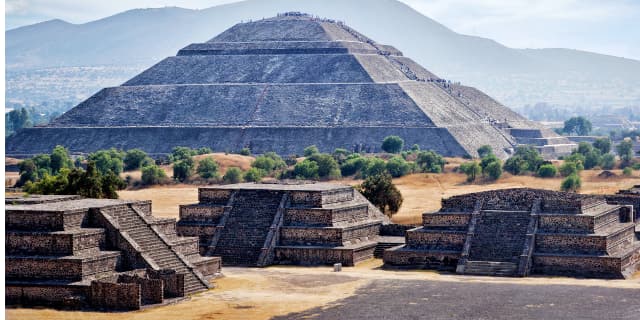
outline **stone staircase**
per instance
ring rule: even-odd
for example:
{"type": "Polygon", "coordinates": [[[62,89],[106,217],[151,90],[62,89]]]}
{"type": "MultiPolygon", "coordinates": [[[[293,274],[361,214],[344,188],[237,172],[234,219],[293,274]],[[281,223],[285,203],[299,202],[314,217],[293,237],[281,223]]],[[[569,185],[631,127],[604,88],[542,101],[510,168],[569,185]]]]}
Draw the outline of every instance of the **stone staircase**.
{"type": "Polygon", "coordinates": [[[234,205],[230,211],[219,239],[217,242],[213,255],[222,257],[223,265],[230,265],[257,266],[259,258],[268,235],[275,218],[284,195],[284,192],[265,190],[239,190],[235,196],[234,205]]]}
{"type": "Polygon", "coordinates": [[[530,211],[516,211],[482,210],[478,219],[470,246],[468,259],[465,264],[464,273],[491,275],[516,275],[519,260],[524,248],[526,241],[527,230],[530,222],[530,211]]]}
{"type": "Polygon", "coordinates": [[[180,274],[184,274],[184,293],[188,294],[208,289],[210,284],[199,275],[171,248],[145,220],[142,213],[136,211],[136,209],[130,205],[125,205],[110,210],[106,213],[116,218],[121,232],[126,232],[133,241],[140,246],[146,259],[156,264],[159,269],[171,269],[180,274]]]}
{"type": "Polygon", "coordinates": [[[482,261],[467,261],[465,267],[465,274],[485,275],[506,276],[510,276],[515,275],[518,265],[514,263],[508,262],[482,261]]]}

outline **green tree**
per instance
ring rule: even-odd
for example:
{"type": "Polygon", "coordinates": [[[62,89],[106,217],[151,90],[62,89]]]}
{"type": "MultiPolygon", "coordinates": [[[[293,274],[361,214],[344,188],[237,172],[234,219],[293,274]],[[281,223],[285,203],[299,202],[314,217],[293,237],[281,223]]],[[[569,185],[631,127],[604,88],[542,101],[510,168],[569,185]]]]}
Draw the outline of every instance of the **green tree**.
{"type": "Polygon", "coordinates": [[[499,160],[490,163],[484,168],[483,173],[488,177],[493,180],[496,180],[500,178],[502,174],[502,165],[500,161],[499,160]]]}
{"type": "Polygon", "coordinates": [[[125,156],[124,152],[116,150],[115,148],[112,148],[108,150],[100,150],[94,153],[88,155],[88,160],[95,162],[97,170],[103,175],[110,171],[111,171],[117,174],[122,173],[124,165],[123,160],[125,156]]]}
{"type": "Polygon", "coordinates": [[[145,152],[139,149],[132,149],[127,151],[123,160],[124,164],[124,169],[127,171],[140,169],[144,164],[149,162],[149,158],[145,152]]]}
{"type": "Polygon", "coordinates": [[[616,146],[616,151],[618,154],[622,162],[620,167],[625,167],[629,165],[630,165],[631,161],[633,158],[633,144],[631,140],[629,139],[625,139],[616,146]]]}
{"type": "Polygon", "coordinates": [[[528,169],[528,162],[519,155],[515,155],[508,159],[507,159],[504,165],[504,170],[514,175],[519,175],[525,173],[528,169]]]}
{"type": "Polygon", "coordinates": [[[63,168],[73,168],[73,162],[69,156],[68,150],[62,146],[58,145],[53,150],[50,156],[50,166],[52,174],[56,174],[63,168]]]}
{"type": "Polygon", "coordinates": [[[173,169],[173,178],[181,182],[183,182],[189,178],[193,174],[193,170],[195,165],[193,159],[189,157],[189,158],[184,159],[174,162],[173,169]]]}
{"type": "Polygon", "coordinates": [[[172,152],[169,156],[170,163],[171,162],[176,162],[182,160],[184,160],[196,155],[197,153],[196,151],[191,149],[191,148],[179,146],[174,148],[173,147],[172,152]]]}
{"type": "Polygon", "coordinates": [[[142,184],[147,185],[151,185],[160,184],[166,181],[167,179],[166,173],[161,168],[154,164],[150,164],[145,166],[141,169],[142,177],[141,175],[142,184]]]}
{"type": "Polygon", "coordinates": [[[460,171],[462,171],[467,177],[467,182],[471,182],[475,181],[478,176],[482,173],[482,169],[478,162],[474,161],[472,162],[467,162],[460,165],[460,171]]]}
{"type": "Polygon", "coordinates": [[[401,194],[394,184],[392,182],[392,177],[387,173],[370,176],[360,185],[356,187],[359,192],[374,205],[384,213],[390,217],[397,213],[403,203],[403,199],[401,194]]]}
{"type": "Polygon", "coordinates": [[[38,169],[35,163],[32,159],[27,159],[19,162],[19,167],[20,177],[16,185],[18,188],[24,185],[28,182],[36,182],[39,178],[38,169]]]}
{"type": "Polygon", "coordinates": [[[611,150],[611,140],[608,138],[597,138],[593,143],[593,147],[599,150],[603,155],[609,153],[611,150]]]}
{"type": "Polygon", "coordinates": [[[102,197],[112,199],[117,199],[118,197],[117,191],[125,188],[127,183],[112,171],[108,171],[107,173],[101,176],[102,197]]]}
{"type": "Polygon", "coordinates": [[[318,177],[323,178],[337,179],[341,177],[341,172],[338,164],[332,155],[326,154],[315,154],[308,159],[315,162],[316,162],[318,167],[318,177]]]}
{"type": "Polygon", "coordinates": [[[306,158],[305,160],[296,164],[293,171],[293,175],[298,179],[319,179],[319,168],[317,163],[306,158]]]}
{"type": "Polygon", "coordinates": [[[229,167],[223,177],[223,181],[226,183],[238,183],[242,182],[242,172],[240,168],[234,167],[229,167]]]}
{"type": "Polygon", "coordinates": [[[309,157],[315,154],[319,153],[319,149],[314,145],[312,145],[307,147],[303,150],[303,154],[305,157],[309,157]]]}
{"type": "Polygon", "coordinates": [[[384,138],[383,142],[381,147],[383,151],[390,153],[398,153],[403,149],[404,145],[404,140],[398,136],[391,135],[393,136],[388,136],[384,138]]]}
{"type": "Polygon", "coordinates": [[[349,155],[351,154],[348,150],[341,148],[336,148],[333,153],[332,155],[338,164],[340,164],[344,163],[349,155]]]}
{"type": "Polygon", "coordinates": [[[477,149],[478,154],[480,158],[483,158],[491,154],[493,154],[493,150],[491,146],[487,145],[484,145],[477,149]]]}
{"type": "Polygon", "coordinates": [[[5,135],[7,136],[14,132],[15,132],[23,128],[31,127],[33,124],[30,118],[29,112],[24,108],[19,109],[21,110],[13,110],[5,114],[5,135]]]}
{"type": "Polygon", "coordinates": [[[211,148],[207,147],[201,147],[196,150],[196,153],[199,155],[209,154],[213,153],[213,150],[211,148]]]}
{"type": "Polygon", "coordinates": [[[567,177],[571,175],[576,175],[583,169],[582,165],[578,162],[570,161],[566,161],[560,166],[559,171],[562,176],[567,177]]]}
{"type": "Polygon", "coordinates": [[[625,176],[629,177],[632,176],[633,172],[631,167],[625,167],[623,170],[622,174],[625,176]]]}
{"type": "Polygon", "coordinates": [[[379,175],[385,173],[387,169],[386,164],[384,160],[376,157],[372,157],[368,158],[365,158],[365,162],[364,166],[361,171],[362,178],[365,178],[370,176],[379,175]]]}
{"type": "Polygon", "coordinates": [[[539,167],[539,168],[537,172],[537,175],[544,178],[555,177],[557,173],[557,171],[556,167],[552,164],[544,164],[539,167]]]}
{"type": "Polygon", "coordinates": [[[446,162],[442,156],[433,151],[429,150],[430,151],[422,151],[418,153],[415,163],[422,172],[440,173],[444,170],[444,166],[446,162]]]}
{"type": "Polygon", "coordinates": [[[360,156],[359,154],[353,154],[345,160],[341,167],[341,172],[342,176],[350,176],[355,174],[363,169],[367,162],[365,158],[360,156]]]}
{"type": "Polygon", "coordinates": [[[417,144],[413,144],[410,150],[415,153],[420,151],[420,146],[417,144]]]}
{"type": "Polygon", "coordinates": [[[207,179],[216,178],[219,176],[218,171],[219,167],[216,161],[211,157],[206,157],[198,162],[197,171],[201,178],[207,179]]]}
{"type": "Polygon", "coordinates": [[[592,125],[590,121],[583,117],[573,117],[568,120],[564,122],[563,132],[570,135],[574,135],[573,134],[581,136],[589,135],[592,129],[592,125]]]}
{"type": "Polygon", "coordinates": [[[399,156],[393,156],[386,164],[386,168],[387,172],[389,172],[392,177],[400,177],[405,175],[409,173],[411,168],[409,164],[405,159],[399,156]]]}
{"type": "Polygon", "coordinates": [[[257,157],[256,157],[254,161],[252,162],[251,166],[262,170],[266,173],[269,174],[276,170],[279,170],[288,167],[282,158],[273,152],[269,152],[257,157]]]}
{"type": "Polygon", "coordinates": [[[94,161],[89,160],[87,164],[87,170],[85,171],[77,185],[78,189],[78,194],[90,198],[102,198],[103,193],[102,178],[99,171],[97,170],[96,165],[94,161]]]}
{"type": "Polygon", "coordinates": [[[251,151],[250,149],[245,147],[246,148],[242,148],[240,152],[240,155],[249,156],[251,156],[251,151]]]}
{"type": "Polygon", "coordinates": [[[606,153],[608,154],[604,154],[601,159],[601,167],[606,170],[610,170],[614,168],[616,164],[616,160],[614,155],[610,153],[606,153]]]}
{"type": "Polygon", "coordinates": [[[569,191],[574,192],[580,189],[581,185],[581,181],[580,177],[576,174],[575,173],[568,176],[562,181],[561,185],[561,189],[564,191],[569,191]]]}
{"type": "Polygon", "coordinates": [[[253,167],[244,173],[244,180],[248,182],[257,182],[261,181],[265,174],[263,170],[253,167]]]}

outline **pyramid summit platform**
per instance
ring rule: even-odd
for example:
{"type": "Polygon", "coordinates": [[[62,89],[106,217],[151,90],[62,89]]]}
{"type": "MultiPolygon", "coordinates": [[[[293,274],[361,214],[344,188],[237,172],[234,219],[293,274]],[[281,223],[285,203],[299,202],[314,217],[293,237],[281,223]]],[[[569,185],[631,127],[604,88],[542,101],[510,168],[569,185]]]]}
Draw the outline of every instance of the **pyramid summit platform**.
{"type": "Polygon", "coordinates": [[[422,149],[431,149],[447,156],[477,155],[476,150],[483,145],[490,145],[497,155],[504,158],[519,144],[534,144],[546,156],[568,153],[575,145],[538,124],[527,120],[476,89],[449,82],[431,73],[393,47],[377,43],[340,22],[297,13],[286,13],[273,18],[238,24],[205,43],[191,44],[120,86],[103,89],[44,127],[26,128],[7,139],[6,154],[18,157],[48,152],[56,145],[64,145],[73,153],[86,153],[113,147],[125,149],[139,148],[151,154],[167,154],[174,146],[205,147],[232,152],[248,147],[255,153],[274,151],[282,155],[301,154],[306,146],[315,145],[325,152],[340,148],[356,151],[377,152],[385,136],[398,135],[410,146],[417,143],[422,149]]]}

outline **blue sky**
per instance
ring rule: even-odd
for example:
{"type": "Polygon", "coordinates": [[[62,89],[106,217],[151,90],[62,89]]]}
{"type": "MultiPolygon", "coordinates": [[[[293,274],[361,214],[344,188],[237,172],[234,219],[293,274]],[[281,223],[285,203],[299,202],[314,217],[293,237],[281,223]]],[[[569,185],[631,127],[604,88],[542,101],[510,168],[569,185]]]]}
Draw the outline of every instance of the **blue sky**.
{"type": "MultiPolygon", "coordinates": [[[[569,48],[596,52],[640,60],[640,0],[400,0],[459,33],[490,38],[510,47],[519,48],[569,48]]],[[[56,18],[75,23],[82,23],[109,16],[128,9],[170,6],[199,9],[236,1],[232,0],[140,0],[136,1],[118,0],[107,1],[103,0],[5,0],[5,25],[8,29],[56,18]]]]}

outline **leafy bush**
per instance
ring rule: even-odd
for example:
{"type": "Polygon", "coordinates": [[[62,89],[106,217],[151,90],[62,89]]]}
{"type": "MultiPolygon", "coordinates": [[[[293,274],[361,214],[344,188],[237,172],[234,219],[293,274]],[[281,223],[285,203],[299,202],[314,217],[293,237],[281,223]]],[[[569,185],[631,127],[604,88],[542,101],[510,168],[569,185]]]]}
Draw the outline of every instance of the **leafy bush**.
{"type": "Polygon", "coordinates": [[[581,181],[580,177],[576,174],[575,173],[568,176],[562,181],[561,185],[561,189],[564,191],[572,191],[574,192],[580,189],[581,185],[581,181]]]}
{"type": "Polygon", "coordinates": [[[255,168],[263,170],[265,173],[269,174],[276,170],[279,170],[287,167],[287,165],[282,158],[273,152],[269,152],[257,157],[252,163],[251,166],[255,168]]]}
{"type": "Polygon", "coordinates": [[[179,146],[174,148],[173,147],[172,152],[169,156],[169,161],[172,162],[176,162],[182,160],[188,159],[197,154],[197,151],[191,149],[191,148],[179,146]]]}
{"type": "Polygon", "coordinates": [[[407,161],[403,158],[399,156],[395,156],[388,160],[386,164],[386,169],[392,177],[400,177],[405,175],[409,173],[411,169],[411,167],[407,161]]]}
{"type": "Polygon", "coordinates": [[[213,150],[211,148],[207,147],[201,147],[196,150],[197,155],[201,155],[214,153],[213,152],[213,150]]]}
{"type": "Polygon", "coordinates": [[[318,169],[318,176],[321,178],[325,178],[336,179],[341,177],[341,172],[338,164],[332,155],[326,154],[315,154],[308,159],[317,163],[318,169]]]}
{"type": "Polygon", "coordinates": [[[251,156],[251,151],[250,149],[245,147],[246,148],[242,148],[240,152],[240,155],[249,156],[251,156]]]}
{"type": "Polygon", "coordinates": [[[628,166],[633,158],[633,144],[631,140],[629,139],[625,139],[616,146],[616,150],[622,162],[620,167],[624,167],[628,166]]]}
{"type": "Polygon", "coordinates": [[[96,152],[88,155],[88,160],[95,162],[96,168],[101,174],[106,174],[109,170],[116,174],[120,174],[123,170],[124,165],[123,160],[125,156],[125,153],[114,148],[107,150],[100,150],[96,152]]]}
{"type": "Polygon", "coordinates": [[[332,155],[334,159],[339,163],[337,164],[342,164],[347,158],[351,153],[347,150],[342,148],[338,148],[336,149],[335,149],[332,155]]]}
{"type": "Polygon", "coordinates": [[[491,146],[487,145],[484,145],[477,149],[478,154],[480,158],[483,158],[491,154],[493,154],[493,150],[491,146]]]}
{"type": "Polygon", "coordinates": [[[66,168],[73,168],[73,162],[69,156],[68,150],[62,146],[58,145],[53,150],[50,156],[50,168],[52,174],[57,174],[61,169],[66,168]]]}
{"type": "Polygon", "coordinates": [[[127,171],[140,169],[145,163],[149,163],[150,160],[145,152],[139,149],[132,149],[127,151],[125,155],[123,160],[124,164],[124,170],[127,171]]]}
{"type": "Polygon", "coordinates": [[[559,171],[562,176],[567,177],[571,175],[576,175],[580,172],[579,171],[583,170],[582,164],[578,162],[568,161],[564,160],[566,161],[560,166],[559,171]]]}
{"type": "Polygon", "coordinates": [[[599,150],[603,155],[609,153],[611,150],[611,140],[608,138],[597,138],[593,143],[593,147],[599,150]]]}
{"type": "Polygon", "coordinates": [[[307,147],[303,150],[303,154],[305,157],[309,157],[315,154],[319,153],[319,149],[314,145],[312,145],[307,147]]]}
{"type": "Polygon", "coordinates": [[[444,166],[446,162],[442,156],[433,151],[429,150],[430,151],[423,151],[419,152],[415,161],[420,171],[424,172],[439,173],[444,170],[444,166]]]}
{"type": "Polygon", "coordinates": [[[369,177],[360,185],[355,188],[374,205],[384,213],[390,217],[397,213],[403,202],[402,195],[392,182],[392,177],[387,173],[379,175],[374,175],[369,177]]]}
{"type": "Polygon", "coordinates": [[[199,161],[198,166],[196,170],[200,177],[207,179],[216,178],[219,176],[218,171],[219,167],[216,161],[211,157],[207,157],[199,161]]]}
{"type": "Polygon", "coordinates": [[[365,158],[360,156],[359,154],[354,154],[354,155],[345,160],[341,167],[341,172],[342,176],[350,176],[355,174],[363,169],[367,162],[365,158]]]}
{"type": "Polygon", "coordinates": [[[508,159],[507,159],[504,165],[504,170],[514,175],[518,175],[522,174],[528,170],[528,162],[520,156],[519,155],[515,155],[508,159]]]}
{"type": "Polygon", "coordinates": [[[474,161],[472,162],[467,162],[460,165],[460,171],[462,171],[467,177],[467,182],[471,182],[476,180],[477,176],[478,176],[482,173],[482,169],[478,162],[474,161]]]}
{"type": "Polygon", "coordinates": [[[557,168],[552,164],[545,164],[540,166],[537,172],[537,175],[544,178],[555,177],[557,173],[557,168]]]}
{"type": "Polygon", "coordinates": [[[627,167],[623,169],[622,173],[623,175],[628,177],[632,176],[633,172],[632,173],[632,169],[631,167],[627,167]]]}
{"type": "Polygon", "coordinates": [[[483,173],[488,177],[493,180],[495,180],[499,179],[502,174],[502,165],[500,161],[499,160],[490,163],[484,168],[483,173]]]}
{"type": "Polygon", "coordinates": [[[604,154],[601,159],[601,167],[606,170],[610,170],[614,168],[616,164],[616,160],[614,155],[609,153],[605,154],[604,154]]]}
{"type": "Polygon", "coordinates": [[[173,168],[173,178],[181,182],[183,182],[189,178],[193,174],[193,170],[195,165],[192,158],[186,158],[178,161],[174,163],[173,168]]]}
{"type": "Polygon", "coordinates": [[[164,183],[167,179],[166,173],[161,168],[154,164],[150,164],[145,166],[141,168],[142,177],[141,175],[142,185],[152,185],[164,183]]]}
{"type": "Polygon", "coordinates": [[[318,172],[319,168],[317,162],[306,159],[301,162],[296,164],[293,171],[293,175],[298,179],[317,179],[320,177],[318,172]]]}
{"type": "Polygon", "coordinates": [[[248,182],[260,182],[265,175],[265,173],[263,170],[253,167],[246,171],[244,175],[244,180],[248,182]]]}
{"type": "Polygon", "coordinates": [[[223,177],[223,181],[226,183],[237,183],[242,182],[242,172],[239,168],[235,167],[231,167],[229,168],[228,168],[224,176],[223,177]]]}
{"type": "Polygon", "coordinates": [[[381,146],[382,150],[389,153],[398,153],[403,149],[404,145],[404,140],[398,136],[388,136],[384,138],[384,139],[381,146]]]}
{"type": "Polygon", "coordinates": [[[363,178],[376,175],[380,175],[386,172],[386,164],[384,160],[376,157],[372,157],[370,158],[364,158],[365,162],[364,166],[361,171],[361,174],[363,178]]]}

